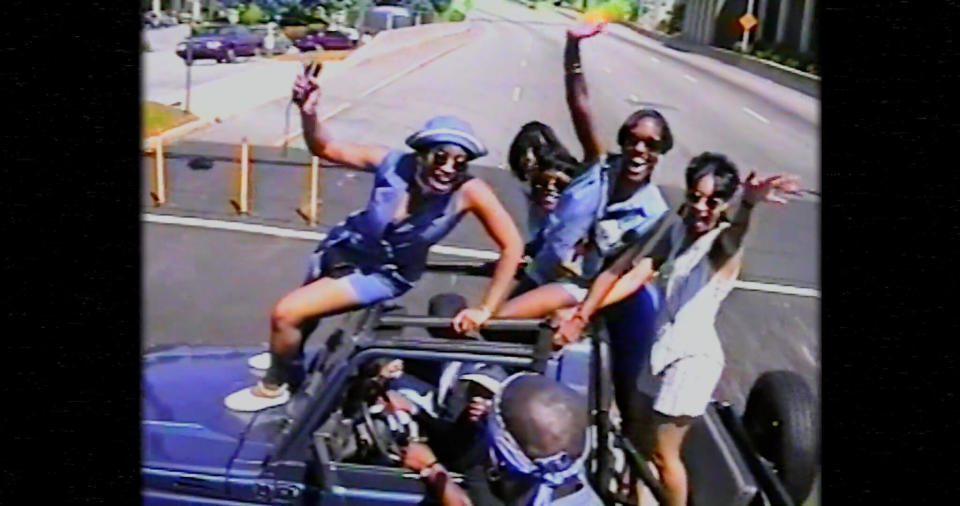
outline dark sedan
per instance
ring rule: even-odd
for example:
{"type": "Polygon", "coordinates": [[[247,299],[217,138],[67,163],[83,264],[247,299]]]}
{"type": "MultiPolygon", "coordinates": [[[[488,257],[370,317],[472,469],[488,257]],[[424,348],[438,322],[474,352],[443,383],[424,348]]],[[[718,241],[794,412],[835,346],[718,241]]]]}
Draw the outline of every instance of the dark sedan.
{"type": "Polygon", "coordinates": [[[351,38],[346,34],[336,30],[327,30],[323,32],[315,31],[309,32],[303,37],[296,41],[295,44],[300,51],[311,51],[319,49],[330,50],[336,50],[351,49],[355,47],[356,41],[351,38]]]}
{"type": "Polygon", "coordinates": [[[178,44],[175,54],[186,60],[188,56],[188,43],[192,50],[192,56],[193,60],[202,59],[213,59],[219,62],[235,63],[238,56],[254,56],[260,47],[260,38],[244,26],[224,26],[210,28],[178,44]]]}

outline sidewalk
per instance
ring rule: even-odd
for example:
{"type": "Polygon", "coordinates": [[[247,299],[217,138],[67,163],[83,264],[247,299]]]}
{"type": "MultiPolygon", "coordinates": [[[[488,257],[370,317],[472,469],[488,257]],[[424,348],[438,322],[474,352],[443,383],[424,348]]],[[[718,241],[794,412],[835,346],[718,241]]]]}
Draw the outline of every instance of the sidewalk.
{"type": "MultiPolygon", "coordinates": [[[[213,123],[222,121],[288,95],[292,83],[302,66],[299,59],[276,58],[259,61],[248,69],[213,81],[191,87],[191,112],[201,119],[167,131],[158,136],[144,139],[144,147],[150,151],[161,136],[165,142],[175,139],[213,123]]],[[[440,23],[408,27],[381,32],[365,45],[353,52],[346,60],[324,62],[324,76],[329,78],[338,75],[355,66],[389,57],[433,41],[463,33],[470,28],[467,23],[440,23]]]]}

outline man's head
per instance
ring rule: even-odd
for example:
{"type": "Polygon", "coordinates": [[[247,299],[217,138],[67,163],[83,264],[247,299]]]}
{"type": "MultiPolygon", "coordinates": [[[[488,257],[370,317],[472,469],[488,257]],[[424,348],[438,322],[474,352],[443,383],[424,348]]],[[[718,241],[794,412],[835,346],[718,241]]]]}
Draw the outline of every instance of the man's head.
{"type": "Polygon", "coordinates": [[[548,503],[557,486],[578,482],[585,456],[588,415],[586,401],[581,395],[567,387],[540,375],[523,374],[513,376],[507,380],[494,400],[493,412],[488,418],[488,433],[491,449],[491,488],[507,502],[541,504],[548,503]]]}

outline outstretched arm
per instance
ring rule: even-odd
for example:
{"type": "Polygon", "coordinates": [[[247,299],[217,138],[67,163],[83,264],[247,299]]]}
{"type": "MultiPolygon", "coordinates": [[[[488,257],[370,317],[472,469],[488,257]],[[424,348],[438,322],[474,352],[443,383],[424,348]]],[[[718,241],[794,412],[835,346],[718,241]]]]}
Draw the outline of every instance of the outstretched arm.
{"type": "Polygon", "coordinates": [[[475,214],[489,235],[498,244],[500,251],[500,257],[496,264],[491,280],[484,295],[481,309],[464,309],[454,319],[454,329],[461,333],[475,331],[495,312],[505,297],[522,258],[524,246],[521,236],[513,220],[489,186],[480,179],[474,179],[464,185],[468,209],[475,214]]]}
{"type": "Polygon", "coordinates": [[[592,283],[587,296],[570,318],[561,323],[554,336],[554,344],[561,345],[576,342],[580,337],[584,328],[598,309],[622,300],[637,290],[653,277],[654,271],[652,258],[636,258],[643,246],[640,242],[629,247],[620,254],[613,264],[599,274],[592,283]]]}
{"type": "Polygon", "coordinates": [[[465,491],[449,478],[446,470],[437,460],[431,449],[423,443],[412,443],[403,450],[403,462],[404,466],[420,474],[425,481],[430,496],[444,506],[469,506],[473,504],[465,491]]]}
{"type": "Polygon", "coordinates": [[[765,178],[760,178],[752,171],[743,183],[743,193],[740,206],[734,216],[729,227],[723,231],[710,252],[710,260],[715,270],[727,274],[735,274],[742,254],[743,242],[750,225],[753,208],[759,203],[768,202],[778,205],[783,205],[787,203],[787,199],[780,195],[781,192],[794,193],[798,191],[800,186],[798,177],[791,175],[777,175],[765,178]]]}
{"type": "Polygon", "coordinates": [[[374,170],[382,161],[389,151],[385,146],[357,144],[333,139],[317,113],[320,94],[318,75],[320,68],[319,64],[311,63],[304,67],[304,72],[296,77],[293,89],[294,101],[299,105],[304,138],[309,150],[316,156],[337,164],[362,170],[374,170]]]}
{"type": "Polygon", "coordinates": [[[565,81],[566,97],[577,137],[583,148],[585,162],[593,161],[599,158],[605,150],[593,124],[593,119],[589,105],[589,98],[585,79],[580,61],[580,51],[579,44],[581,39],[591,37],[601,32],[604,24],[582,24],[567,30],[567,40],[564,55],[565,81]]]}

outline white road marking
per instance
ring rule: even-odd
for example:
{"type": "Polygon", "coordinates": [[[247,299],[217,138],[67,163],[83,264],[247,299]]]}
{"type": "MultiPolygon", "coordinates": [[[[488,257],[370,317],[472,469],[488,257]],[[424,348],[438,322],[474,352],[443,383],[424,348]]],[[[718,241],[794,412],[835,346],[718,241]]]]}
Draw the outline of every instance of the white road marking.
{"type": "Polygon", "coordinates": [[[691,76],[687,74],[684,74],[683,77],[689,81],[695,83],[697,82],[697,80],[691,76]]]}
{"type": "Polygon", "coordinates": [[[746,107],[742,107],[742,110],[753,117],[762,122],[768,124],[770,123],[770,121],[764,117],[757,113],[746,107]]]}
{"type": "Polygon", "coordinates": [[[795,287],[784,285],[736,280],[734,283],[735,288],[746,290],[761,291],[769,293],[775,293],[787,295],[794,295],[808,297],[819,298],[820,294],[819,290],[808,288],[795,287]]]}
{"type": "Polygon", "coordinates": [[[655,57],[651,57],[651,61],[653,61],[655,63],[659,63],[660,61],[659,59],[655,57]]]}
{"type": "MultiPolygon", "coordinates": [[[[165,224],[260,234],[278,237],[314,241],[319,241],[325,238],[326,234],[314,231],[291,229],[273,226],[222,220],[143,213],[142,220],[149,223],[165,224]]],[[[819,298],[820,294],[819,290],[766,283],[743,281],[734,281],[734,288],[747,290],[806,297],[819,298]]],[[[429,250],[434,253],[485,260],[495,260],[499,258],[499,252],[441,245],[435,245],[429,250]]]]}
{"type": "Polygon", "coordinates": [[[513,89],[512,98],[514,102],[518,102],[520,98],[522,89],[518,86],[513,89]]]}
{"type": "Polygon", "coordinates": [[[612,71],[609,66],[604,66],[603,69],[603,71],[609,74],[613,72],[612,71]]]}
{"type": "Polygon", "coordinates": [[[806,346],[800,345],[799,347],[802,353],[807,360],[813,365],[817,365],[816,359],[813,355],[810,350],[808,350],[806,346]]]}
{"type": "Polygon", "coordinates": [[[628,98],[631,102],[638,103],[640,102],[639,98],[635,95],[631,94],[628,98]]]}
{"type": "MultiPolygon", "coordinates": [[[[362,93],[357,99],[361,99],[379,90],[420,67],[424,66],[461,47],[472,41],[472,38],[451,48],[423,60],[397,73],[362,93]]],[[[352,106],[352,102],[342,104],[332,111],[326,114],[319,119],[322,121],[328,119],[333,116],[352,106]]],[[[281,146],[290,139],[294,138],[302,134],[302,128],[274,142],[272,146],[281,146]]]]}
{"type": "Polygon", "coordinates": [[[521,61],[521,67],[526,67],[527,65],[527,61],[528,60],[524,59],[522,60],[521,61]]]}

